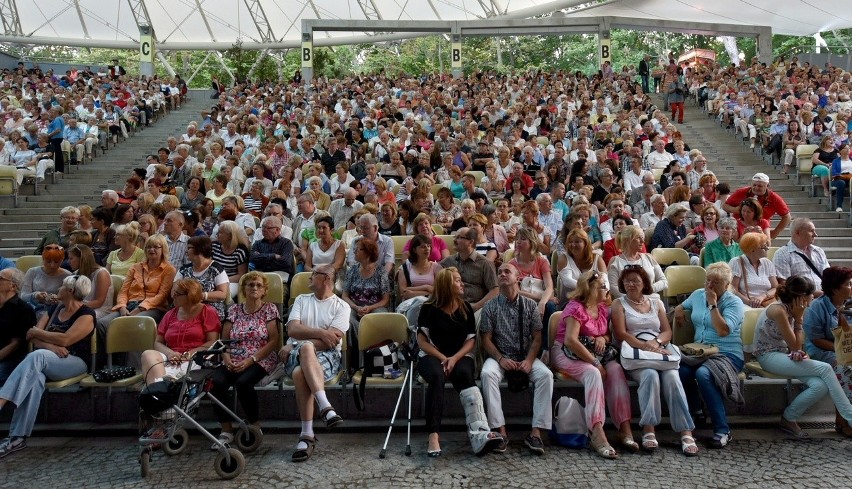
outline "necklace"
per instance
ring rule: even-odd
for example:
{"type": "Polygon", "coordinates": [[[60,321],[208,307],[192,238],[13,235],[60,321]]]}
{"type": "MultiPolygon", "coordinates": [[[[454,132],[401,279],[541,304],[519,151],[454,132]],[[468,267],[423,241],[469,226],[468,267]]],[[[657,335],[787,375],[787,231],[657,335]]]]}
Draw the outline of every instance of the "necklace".
{"type": "Polygon", "coordinates": [[[632,300],[629,296],[625,295],[624,297],[631,303],[638,306],[644,305],[647,300],[647,297],[643,296],[641,300],[640,301],[636,301],[632,300]]]}

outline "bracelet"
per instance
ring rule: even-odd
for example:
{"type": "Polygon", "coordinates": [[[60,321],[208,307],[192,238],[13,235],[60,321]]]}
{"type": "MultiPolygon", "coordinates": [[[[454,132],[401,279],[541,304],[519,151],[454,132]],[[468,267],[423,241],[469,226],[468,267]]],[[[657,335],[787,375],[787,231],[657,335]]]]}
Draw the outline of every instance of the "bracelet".
{"type": "Polygon", "coordinates": [[[258,360],[255,355],[251,355],[250,357],[254,363],[258,363],[258,360]]]}
{"type": "Polygon", "coordinates": [[[595,358],[593,362],[591,362],[595,367],[599,367],[601,366],[601,362],[600,361],[598,358],[595,358]]]}
{"type": "Polygon", "coordinates": [[[206,301],[207,301],[208,295],[207,291],[206,293],[205,291],[203,295],[203,300],[206,301]]]}

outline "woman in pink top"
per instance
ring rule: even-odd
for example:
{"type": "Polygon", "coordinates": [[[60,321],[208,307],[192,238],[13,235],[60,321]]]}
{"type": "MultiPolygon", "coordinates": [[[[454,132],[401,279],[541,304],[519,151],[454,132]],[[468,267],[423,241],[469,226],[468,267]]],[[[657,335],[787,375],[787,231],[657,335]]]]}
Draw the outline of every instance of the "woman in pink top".
{"type": "MultiPolygon", "coordinates": [[[[425,236],[431,240],[431,250],[429,256],[430,261],[439,262],[450,255],[449,249],[443,239],[434,234],[431,221],[428,215],[421,213],[416,216],[413,222],[414,232],[425,236]]],[[[403,261],[409,258],[409,251],[412,244],[411,239],[404,246],[402,255],[403,261]]]]}
{"type": "Polygon", "coordinates": [[[570,301],[565,308],[555,336],[550,355],[552,366],[561,373],[583,382],[585,394],[585,409],[586,421],[592,432],[591,446],[602,458],[616,458],[617,454],[607,440],[603,427],[606,416],[605,409],[605,400],[614,424],[618,426],[621,445],[629,451],[637,452],[640,448],[633,438],[630,423],[631,416],[630,395],[624,372],[618,361],[619,353],[612,345],[613,336],[608,327],[609,308],[605,300],[607,290],[601,272],[591,270],[582,274],[570,301]]]}
{"type": "Polygon", "coordinates": [[[430,238],[422,234],[417,234],[409,241],[410,249],[410,256],[400,267],[397,273],[397,282],[399,287],[401,299],[405,300],[420,296],[427,297],[432,295],[434,281],[437,274],[443,267],[431,259],[432,243],[430,238]]]}

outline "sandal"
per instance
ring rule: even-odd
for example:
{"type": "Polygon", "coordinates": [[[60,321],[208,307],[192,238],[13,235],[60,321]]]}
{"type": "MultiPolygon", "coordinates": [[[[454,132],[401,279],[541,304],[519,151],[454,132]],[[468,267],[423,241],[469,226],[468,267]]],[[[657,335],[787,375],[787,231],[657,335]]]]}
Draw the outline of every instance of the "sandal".
{"type": "Polygon", "coordinates": [[[787,420],[782,416],[779,426],[780,431],[797,439],[806,439],[810,437],[805,431],[800,428],[796,422],[792,422],[787,420]]]}
{"type": "Polygon", "coordinates": [[[325,423],[327,429],[332,429],[341,424],[343,421],[342,417],[335,413],[334,416],[325,417],[327,414],[333,411],[335,411],[333,407],[330,406],[325,408],[320,411],[320,417],[325,423]]]}
{"type": "Polygon", "coordinates": [[[681,438],[682,451],[685,456],[690,457],[694,457],[699,455],[699,449],[697,445],[693,436],[689,435],[682,435],[681,438]]]}
{"type": "Polygon", "coordinates": [[[644,433],[642,437],[642,449],[646,451],[653,451],[657,449],[659,445],[654,432],[644,433]]]}
{"type": "Polygon", "coordinates": [[[316,441],[317,441],[316,437],[301,436],[299,441],[307,444],[307,448],[303,449],[296,449],[292,456],[292,462],[303,462],[308,460],[311,456],[315,448],[316,441]]]}
{"type": "Polygon", "coordinates": [[[640,448],[639,444],[635,441],[632,435],[622,435],[621,440],[621,445],[624,449],[633,453],[639,452],[640,448]]]}
{"type": "Polygon", "coordinates": [[[614,448],[603,437],[603,440],[597,440],[599,441],[592,440],[590,444],[591,448],[601,457],[607,459],[613,460],[618,458],[618,455],[614,448]]]}

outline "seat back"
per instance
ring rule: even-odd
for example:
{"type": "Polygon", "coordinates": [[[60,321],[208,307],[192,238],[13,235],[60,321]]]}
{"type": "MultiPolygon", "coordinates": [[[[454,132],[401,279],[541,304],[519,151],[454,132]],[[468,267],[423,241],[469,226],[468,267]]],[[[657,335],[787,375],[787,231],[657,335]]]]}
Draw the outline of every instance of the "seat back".
{"type": "Polygon", "coordinates": [[[743,351],[750,354],[753,350],[753,344],[757,325],[761,317],[765,315],[766,308],[748,308],[745,312],[741,329],[741,338],[743,346],[743,351]]]}
{"type": "Polygon", "coordinates": [[[439,192],[441,188],[446,188],[446,185],[437,183],[431,186],[431,190],[430,191],[434,198],[437,199],[438,197],[438,192],[439,192]]]}
{"type": "Polygon", "coordinates": [[[309,284],[310,280],[311,272],[300,272],[293,277],[290,286],[290,293],[289,306],[292,306],[297,296],[304,294],[310,294],[309,284]]]}
{"type": "Polygon", "coordinates": [[[665,274],[668,284],[665,293],[665,297],[675,297],[682,294],[689,294],[699,289],[704,287],[706,279],[706,272],[701,266],[685,265],[672,265],[665,270],[665,274]]]}
{"type": "Polygon", "coordinates": [[[683,248],[656,248],[651,251],[651,253],[661,267],[667,267],[671,265],[690,265],[690,258],[688,253],[683,248]]]}
{"type": "Polygon", "coordinates": [[[396,264],[399,265],[402,261],[403,249],[406,243],[407,243],[411,240],[412,236],[406,235],[400,236],[391,236],[392,241],[394,246],[394,256],[396,264]]]}
{"type": "Polygon", "coordinates": [[[672,316],[671,324],[672,332],[672,337],[671,341],[676,345],[681,345],[693,342],[695,337],[695,330],[690,318],[690,312],[685,310],[686,318],[684,321],[679,321],[672,316]]]}
{"type": "Polygon", "coordinates": [[[397,313],[381,313],[373,312],[362,317],[359,327],[358,334],[358,348],[363,351],[385,340],[391,340],[403,344],[407,343],[409,338],[409,331],[407,318],[403,314],[397,313]]]}
{"type": "Polygon", "coordinates": [[[126,316],[113,319],[110,323],[106,337],[106,354],[126,352],[141,352],[146,350],[153,349],[156,337],[157,325],[155,320],[151,317],[137,316],[126,316]]]}
{"type": "Polygon", "coordinates": [[[17,207],[17,194],[18,190],[17,181],[17,171],[14,166],[0,165],[0,196],[6,196],[14,198],[14,206],[17,207]]]}
{"type": "Polygon", "coordinates": [[[185,191],[183,187],[181,186],[177,186],[174,188],[175,192],[175,196],[180,200],[185,191]]]}
{"type": "Polygon", "coordinates": [[[275,273],[268,272],[264,274],[268,281],[268,285],[267,292],[264,297],[264,300],[273,303],[278,307],[280,312],[283,312],[283,307],[285,299],[284,286],[282,277],[275,273]]]}
{"type": "Polygon", "coordinates": [[[503,263],[507,263],[513,259],[514,257],[514,251],[513,249],[509,249],[504,252],[502,259],[503,263]]]}
{"type": "Polygon", "coordinates": [[[811,174],[813,166],[812,156],[819,147],[816,145],[804,144],[796,147],[797,177],[800,175],[806,175],[811,174]]]}
{"type": "Polygon", "coordinates": [[[23,272],[27,271],[31,268],[42,266],[43,260],[41,255],[26,255],[17,258],[16,263],[16,267],[23,272]]]}
{"type": "Polygon", "coordinates": [[[116,304],[119,293],[124,283],[125,277],[118,275],[111,274],[110,275],[114,292],[113,293],[113,304],[116,304]]]}
{"type": "Polygon", "coordinates": [[[704,267],[705,267],[704,258],[705,253],[705,249],[706,248],[702,247],[699,254],[699,266],[704,267]]]}
{"type": "Polygon", "coordinates": [[[769,247],[768,251],[767,252],[767,257],[769,260],[773,260],[773,257],[780,247],[769,247]]]}
{"type": "Polygon", "coordinates": [[[466,172],[465,173],[465,174],[474,176],[475,180],[475,186],[478,187],[481,185],[481,182],[485,175],[485,173],[481,171],[477,171],[471,170],[466,172]]]}

